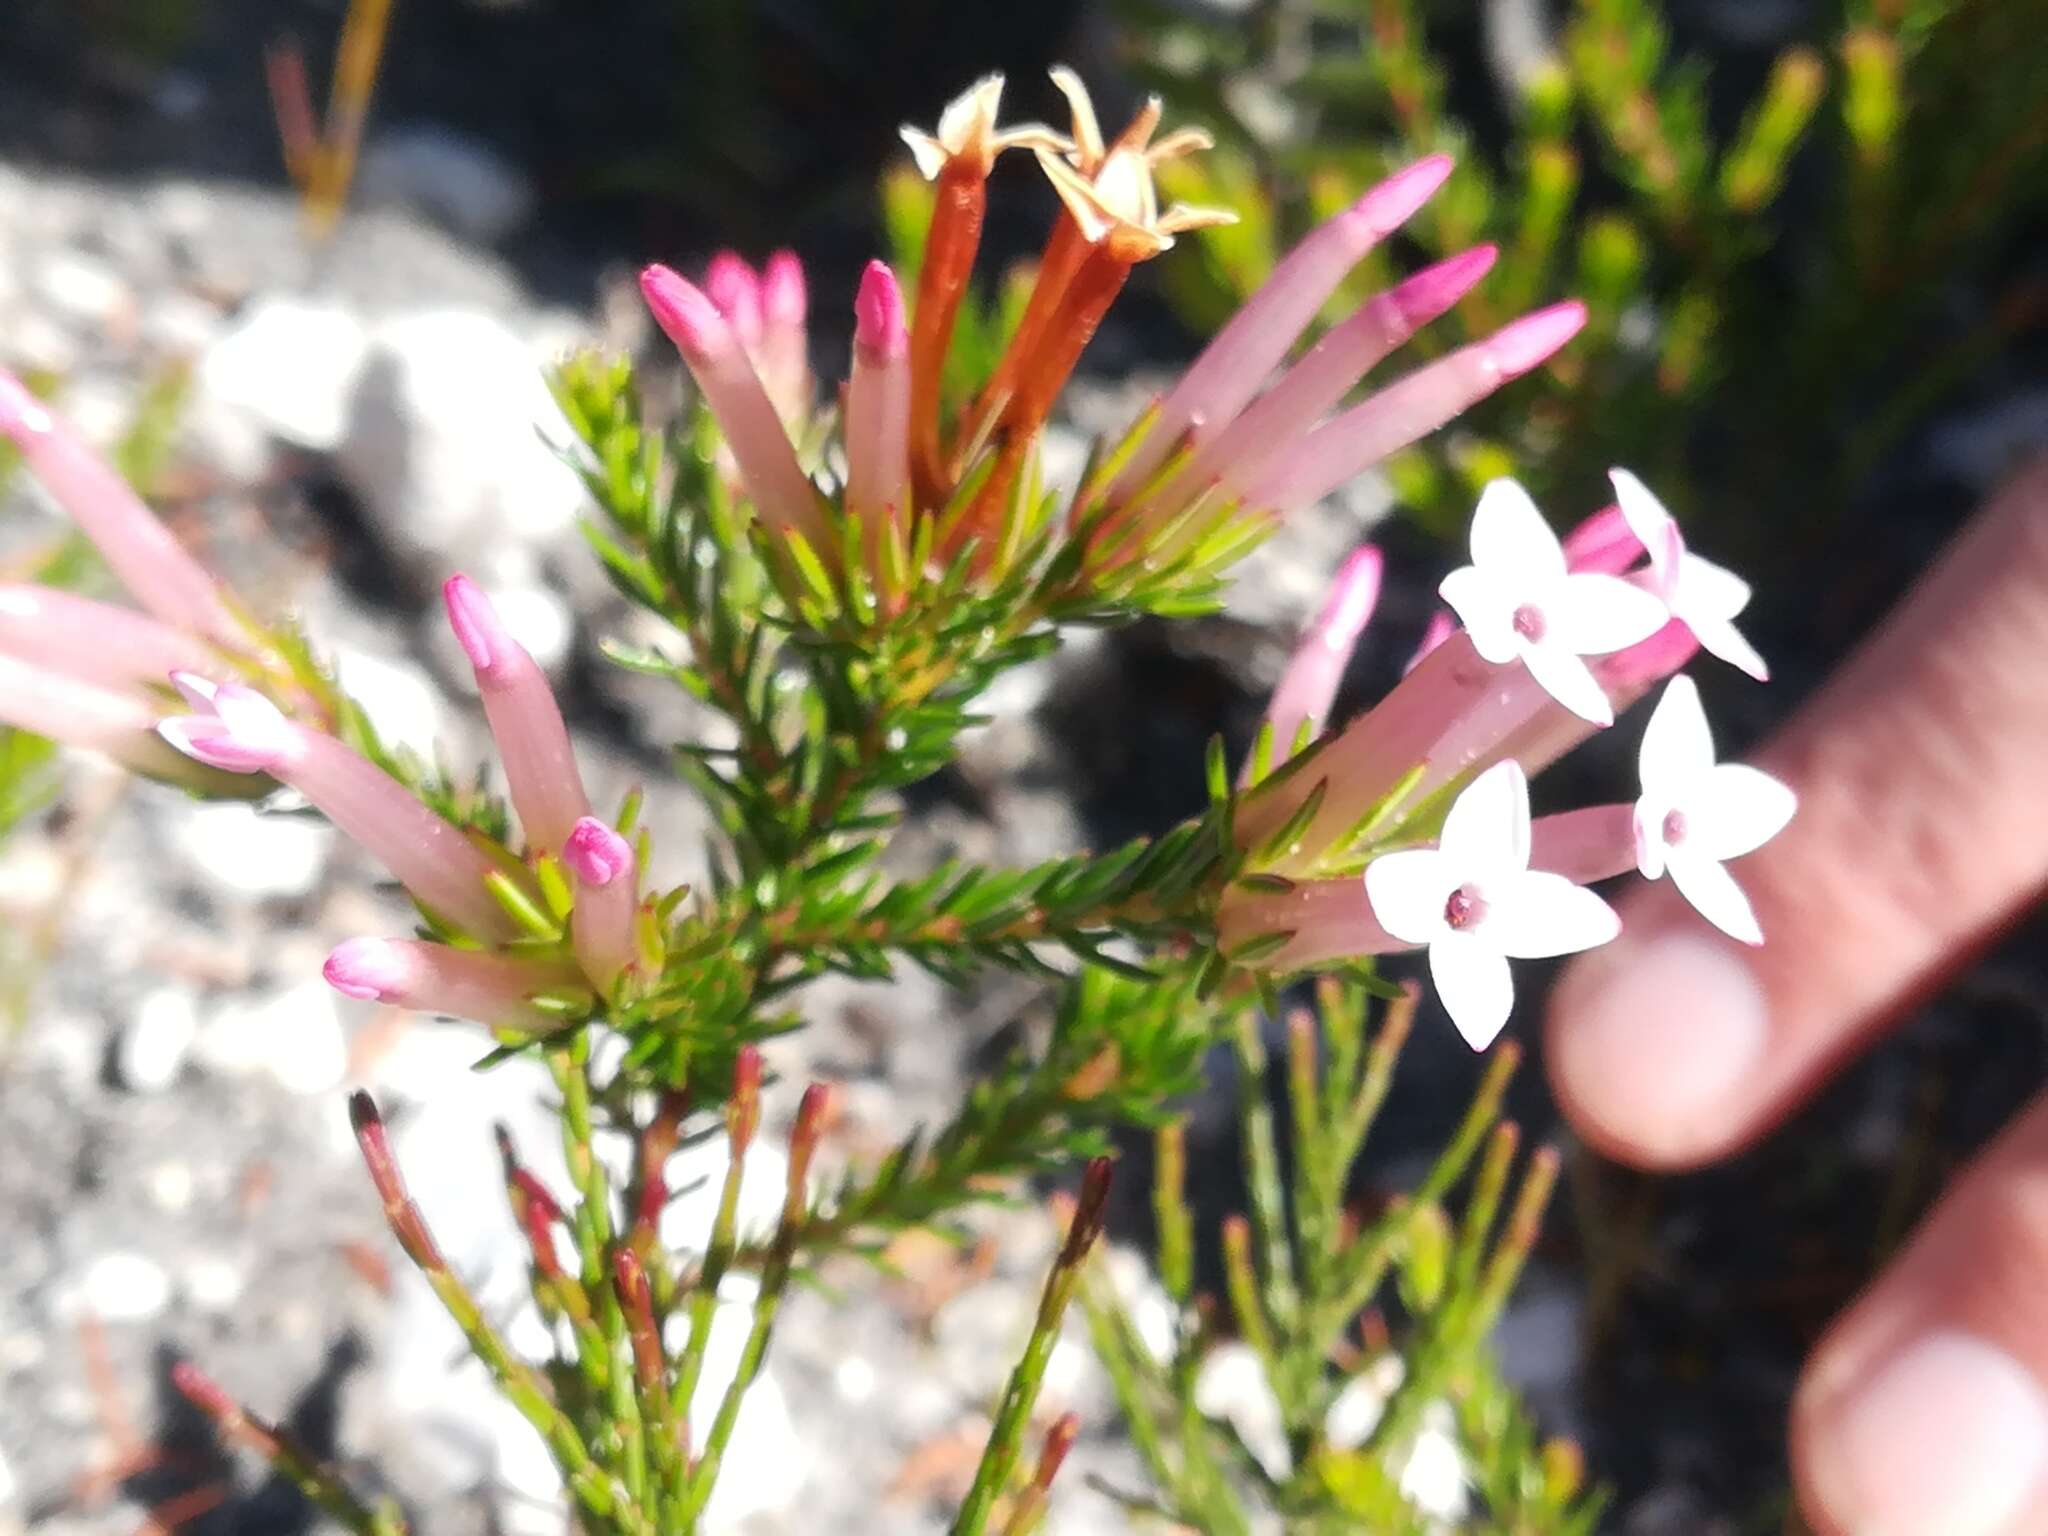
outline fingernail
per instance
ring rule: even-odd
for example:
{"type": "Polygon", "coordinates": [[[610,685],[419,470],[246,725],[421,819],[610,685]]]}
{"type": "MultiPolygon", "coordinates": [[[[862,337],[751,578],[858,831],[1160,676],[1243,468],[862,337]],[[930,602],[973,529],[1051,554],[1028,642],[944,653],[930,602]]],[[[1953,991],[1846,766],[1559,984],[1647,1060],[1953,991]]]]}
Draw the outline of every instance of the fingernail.
{"type": "Polygon", "coordinates": [[[1844,1389],[1812,1410],[1809,1450],[1812,1492],[1837,1526],[1858,1536],[1993,1536],[2034,1504],[2048,1468],[2048,1399],[2030,1373],[2003,1351],[1971,1333],[1945,1330],[1923,1335],[1881,1362],[1858,1385],[1844,1389]]]}
{"type": "Polygon", "coordinates": [[[1585,1122],[1608,1138],[1660,1160],[1683,1161],[1720,1148],[1730,1126],[1729,1107],[1763,1057],[1769,1028],[1765,995],[1743,957],[1729,943],[1688,933],[1670,933],[1623,939],[1566,974],[1555,996],[1552,1068],[1562,1094],[1585,1122]]]}

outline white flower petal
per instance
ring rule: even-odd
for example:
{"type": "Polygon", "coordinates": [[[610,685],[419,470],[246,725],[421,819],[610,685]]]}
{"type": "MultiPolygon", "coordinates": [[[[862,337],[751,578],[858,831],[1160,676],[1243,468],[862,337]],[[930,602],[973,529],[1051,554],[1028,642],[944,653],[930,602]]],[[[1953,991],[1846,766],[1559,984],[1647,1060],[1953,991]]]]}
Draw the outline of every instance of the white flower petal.
{"type": "Polygon", "coordinates": [[[1687,820],[1686,846],[1716,860],[1732,859],[1755,850],[1782,830],[1796,810],[1797,797],[1789,787],[1760,770],[1741,764],[1717,765],[1681,807],[1687,820]]]}
{"type": "Polygon", "coordinates": [[[1612,704],[1585,663],[1579,656],[1560,646],[1544,644],[1524,647],[1521,658],[1537,683],[1560,704],[1583,719],[1603,727],[1613,724],[1612,704]]]}
{"type": "Polygon", "coordinates": [[[1526,777],[1518,762],[1508,758],[1482,772],[1456,797],[1448,811],[1439,840],[1439,851],[1451,876],[1440,901],[1462,881],[1526,869],[1530,850],[1530,812],[1526,777]]]}
{"type": "Polygon", "coordinates": [[[1512,880],[1487,887],[1488,910],[1479,930],[1482,937],[1510,958],[1536,959],[1576,953],[1610,942],[1621,931],[1620,920],[1609,905],[1596,894],[1558,874],[1545,871],[1527,871],[1512,880]]]}
{"type": "Polygon", "coordinates": [[[1661,827],[1670,807],[1664,801],[1645,795],[1636,802],[1631,819],[1638,871],[1644,878],[1653,880],[1661,876],[1665,866],[1666,848],[1661,827]]]}
{"type": "Polygon", "coordinates": [[[1431,944],[1445,929],[1445,903],[1464,877],[1435,849],[1410,849],[1384,855],[1367,864],[1363,877],[1369,903],[1376,921],[1393,937],[1410,944],[1431,944]]]}
{"type": "Polygon", "coordinates": [[[1692,849],[1682,847],[1671,850],[1669,857],[1669,875],[1685,899],[1707,920],[1729,936],[1749,945],[1761,945],[1764,938],[1750,903],[1734,879],[1720,863],[1692,849]]]}
{"type": "Polygon", "coordinates": [[[1474,565],[1525,592],[1536,590],[1565,572],[1566,563],[1562,545],[1525,489],[1511,478],[1494,479],[1483,489],[1474,513],[1470,531],[1470,548],[1474,565]]]}
{"type": "Polygon", "coordinates": [[[1671,615],[1663,600],[1618,576],[1584,573],[1566,576],[1544,615],[1551,627],[1545,643],[1554,640],[1579,655],[1605,655],[1643,641],[1664,627],[1671,615]]]}
{"type": "Polygon", "coordinates": [[[1680,674],[1669,681],[1650,717],[1638,752],[1639,780],[1644,796],[1676,803],[1683,801],[1714,767],[1715,759],[1711,733],[1693,680],[1680,674]]]}
{"type": "Polygon", "coordinates": [[[1480,657],[1497,665],[1515,660],[1519,647],[1513,627],[1514,595],[1493,576],[1473,565],[1452,570],[1440,583],[1439,594],[1463,623],[1480,657]]]}
{"type": "Polygon", "coordinates": [[[1474,1050],[1484,1050],[1497,1037],[1512,1011],[1513,995],[1512,979],[1506,959],[1473,932],[1445,932],[1429,948],[1430,972],[1441,1002],[1459,1033],[1474,1050]]]}
{"type": "Polygon", "coordinates": [[[1680,615],[1704,650],[1759,681],[1769,681],[1769,668],[1764,659],[1730,621],[1711,617],[1680,615]]]}
{"type": "Polygon", "coordinates": [[[1683,608],[1689,624],[1691,614],[1731,621],[1748,606],[1752,593],[1751,585],[1733,572],[1688,551],[1679,562],[1675,599],[1683,608]]]}
{"type": "Polygon", "coordinates": [[[1616,492],[1617,504],[1628,527],[1648,553],[1652,569],[1662,587],[1668,590],[1682,558],[1683,546],[1675,521],[1657,497],[1630,471],[1614,467],[1609,473],[1616,492]]]}

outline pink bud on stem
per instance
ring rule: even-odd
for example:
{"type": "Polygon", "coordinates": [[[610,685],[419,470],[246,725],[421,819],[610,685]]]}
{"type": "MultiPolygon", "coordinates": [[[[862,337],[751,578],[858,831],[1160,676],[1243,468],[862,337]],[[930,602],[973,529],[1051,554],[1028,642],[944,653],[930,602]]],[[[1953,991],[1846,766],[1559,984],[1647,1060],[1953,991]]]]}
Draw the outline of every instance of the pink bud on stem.
{"type": "Polygon", "coordinates": [[[910,508],[908,443],[911,381],[905,312],[901,292],[891,268],[876,260],[864,272],[856,302],[856,326],[850,379],[846,390],[844,439],[848,468],[845,503],[849,513],[862,519],[869,572],[880,577],[880,548],[885,518],[907,518],[910,508]]]}
{"type": "Polygon", "coordinates": [[[809,364],[807,322],[808,294],[802,263],[792,250],[772,252],[761,271],[760,292],[763,328],[759,367],[764,386],[787,422],[800,423],[809,409],[812,388],[809,364]]]}
{"type": "Polygon", "coordinates": [[[447,1266],[417,1206],[412,1200],[389,1144],[388,1133],[376,1104],[368,1093],[358,1089],[350,1095],[349,1110],[352,1127],[367,1169],[383,1205],[387,1222],[408,1257],[425,1272],[445,1271],[447,1266]]]}
{"type": "Polygon", "coordinates": [[[212,575],[185,550],[112,467],[86,447],[78,435],[38,401],[14,375],[0,369],[0,434],[15,443],[30,471],[95,544],[121,583],[148,611],[167,624],[229,645],[246,639],[212,575]]]}
{"type": "Polygon", "coordinates": [[[561,1019],[532,1005],[534,995],[581,982],[576,970],[562,962],[458,949],[426,941],[361,937],[345,941],[330,953],[322,975],[337,991],[356,999],[474,1020],[492,1027],[537,1034],[558,1029],[561,1019]]]}
{"type": "Polygon", "coordinates": [[[231,773],[265,772],[297,789],[346,835],[364,847],[430,912],[480,938],[512,938],[515,926],[485,883],[496,867],[459,829],[422,804],[411,791],[341,741],[287,719],[270,701],[250,688],[179,673],[172,678],[197,712],[160,721],[157,733],[188,757],[231,773]]]}
{"type": "Polygon", "coordinates": [[[732,1160],[735,1166],[742,1163],[759,1125],[762,1061],[758,1047],[749,1044],[740,1046],[736,1053],[731,1094],[726,1106],[726,1121],[732,1160]]]}
{"type": "Polygon", "coordinates": [[[1384,563],[1381,553],[1369,543],[1353,550],[1340,569],[1315,620],[1307,627],[1275,690],[1265,718],[1271,730],[1273,764],[1286,760],[1304,723],[1313,728],[1325,722],[1355,647],[1377,604],[1384,563]]]}
{"type": "Polygon", "coordinates": [[[830,559],[833,547],[818,495],[803,472],[785,428],[732,326],[708,297],[669,268],[652,264],[641,273],[642,292],[658,324],[678,349],[718,421],[748,495],[762,519],[775,528],[799,533],[822,559],[830,559]]]}
{"type": "Polygon", "coordinates": [[[543,670],[503,623],[487,596],[465,576],[457,573],[444,583],[443,594],[450,626],[472,666],[513,804],[518,813],[530,854],[559,853],[580,818],[588,816],[589,805],[560,709],[543,670]]]}
{"type": "Polygon", "coordinates": [[[562,857],[577,885],[570,925],[573,949],[584,974],[599,991],[608,993],[635,958],[638,897],[634,851],[630,842],[597,818],[586,815],[576,821],[562,847],[562,857]]]}

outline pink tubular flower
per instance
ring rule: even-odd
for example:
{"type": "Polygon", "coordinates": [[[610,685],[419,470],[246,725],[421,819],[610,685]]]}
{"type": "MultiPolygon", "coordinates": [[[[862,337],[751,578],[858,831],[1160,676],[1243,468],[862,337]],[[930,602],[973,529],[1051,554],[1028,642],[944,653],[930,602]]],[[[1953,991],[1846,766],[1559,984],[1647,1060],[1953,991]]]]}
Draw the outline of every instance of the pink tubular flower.
{"type": "Polygon", "coordinates": [[[421,803],[408,789],[342,742],[290,720],[254,689],[180,673],[172,678],[195,712],[162,720],[155,728],[164,740],[191,759],[230,773],[266,773],[298,790],[344,833],[374,855],[426,910],[480,938],[510,938],[514,925],[487,888],[486,879],[495,867],[461,831],[421,803]]]}
{"type": "Polygon", "coordinates": [[[101,753],[132,770],[156,778],[196,785],[209,779],[192,760],[173,751],[155,734],[161,711],[133,693],[105,688],[0,651],[0,723],[76,747],[101,753]]]}
{"type": "Polygon", "coordinates": [[[1384,562],[1379,550],[1368,544],[1355,549],[1340,568],[1314,621],[1307,627],[1275,690],[1265,717],[1271,732],[1271,766],[1289,757],[1304,726],[1313,730],[1325,722],[1354,649],[1377,604],[1384,562]]]}
{"type": "Polygon", "coordinates": [[[800,423],[810,409],[812,389],[809,365],[807,321],[808,296],[804,268],[795,253],[785,249],[771,253],[762,270],[759,288],[763,331],[757,366],[767,391],[787,423],[800,423]]]}
{"type": "Polygon", "coordinates": [[[1146,516],[1160,519],[1178,510],[1214,482],[1240,493],[1308,433],[1363,375],[1463,297],[1492,268],[1498,249],[1487,244],[1440,262],[1361,305],[1351,316],[1328,332],[1306,356],[1232,420],[1209,433],[1179,473],[1145,498],[1146,516]]]}
{"type": "Polygon", "coordinates": [[[232,675],[215,647],[183,630],[128,608],[91,600],[54,588],[25,583],[0,583],[0,652],[53,672],[117,691],[158,684],[172,671],[183,670],[225,678],[232,675]]]}
{"type": "Polygon", "coordinates": [[[844,437],[848,468],[845,498],[847,514],[860,517],[868,535],[871,571],[883,519],[906,517],[909,511],[909,457],[910,379],[907,325],[901,291],[890,267],[872,260],[864,271],[855,306],[856,322],[851,373],[846,392],[844,437]]]}
{"type": "Polygon", "coordinates": [[[1110,491],[1112,502],[1130,496],[1188,436],[1218,433],[1247,405],[1347,274],[1363,256],[1427,202],[1449,176],[1453,165],[1449,156],[1433,154],[1374,187],[1301,241],[1275,268],[1265,283],[1210,343],[1161,402],[1151,429],[1110,491]]]}
{"type": "Polygon", "coordinates": [[[1287,941],[1251,962],[1258,969],[1282,975],[1339,960],[1402,950],[1412,946],[1388,933],[1375,916],[1362,879],[1356,876],[1293,881],[1284,889],[1265,890],[1236,884],[1227,889],[1218,914],[1218,946],[1227,955],[1265,936],[1284,933],[1287,941]]]}
{"type": "Polygon", "coordinates": [[[764,335],[764,319],[760,280],[750,264],[735,252],[722,250],[713,256],[706,269],[703,291],[731,327],[734,334],[750,356],[754,355],[764,335]]]}
{"type": "Polygon", "coordinates": [[[461,950],[437,943],[367,937],[347,940],[333,950],[322,968],[326,981],[345,996],[425,1012],[444,1014],[522,1033],[545,1033],[560,1027],[563,1021],[531,1003],[536,994],[580,984],[581,978],[567,963],[461,950]]]}
{"type": "Polygon", "coordinates": [[[471,663],[510,793],[531,853],[558,853],[589,806],[564,721],[544,671],[501,621],[485,593],[459,573],[444,583],[443,594],[451,628],[471,663]]]}
{"type": "Polygon", "coordinates": [[[575,903],[570,917],[573,948],[585,976],[602,992],[609,992],[622,974],[633,964],[637,946],[635,932],[638,910],[635,857],[630,842],[594,816],[585,816],[576,823],[562,850],[562,859],[576,881],[575,903]]]}
{"type": "Polygon", "coordinates": [[[1282,515],[1312,503],[1364,470],[1447,423],[1504,384],[1540,366],[1577,334],[1587,320],[1585,306],[1577,301],[1566,301],[1523,317],[1485,339],[1459,349],[1393,383],[1308,433],[1296,448],[1244,488],[1249,504],[1282,515]]]}
{"type": "Polygon", "coordinates": [[[782,531],[799,533],[823,559],[830,559],[834,545],[817,493],[804,473],[779,415],[746,353],[742,340],[711,300],[669,268],[652,264],[641,273],[641,289],[658,323],[678,349],[721,428],[748,496],[763,520],[782,531]]]}
{"type": "Polygon", "coordinates": [[[122,584],[148,611],[167,624],[225,643],[234,644],[245,637],[212,575],[184,549],[128,485],[69,428],[36,399],[14,375],[0,369],[0,433],[15,444],[33,474],[94,543],[122,584]]]}
{"type": "Polygon", "coordinates": [[[1508,959],[1547,958],[1586,950],[1610,941],[1620,932],[1620,921],[1602,899],[1558,874],[1530,868],[1531,834],[1526,780],[1518,766],[1506,761],[1482,773],[1452,802],[1438,846],[1397,851],[1371,861],[1363,881],[1378,926],[1410,944],[1427,946],[1432,980],[1451,1019],[1473,1049],[1485,1049],[1506,1023],[1514,999],[1508,959]]]}

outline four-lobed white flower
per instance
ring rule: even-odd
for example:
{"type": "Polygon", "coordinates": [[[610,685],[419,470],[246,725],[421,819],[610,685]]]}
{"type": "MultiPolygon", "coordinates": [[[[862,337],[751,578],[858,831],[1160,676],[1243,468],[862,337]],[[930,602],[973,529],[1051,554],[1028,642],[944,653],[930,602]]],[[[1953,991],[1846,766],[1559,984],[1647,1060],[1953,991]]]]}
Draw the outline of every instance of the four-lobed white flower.
{"type": "Polygon", "coordinates": [[[1453,1023],[1473,1049],[1485,1049],[1505,1026],[1514,998],[1508,960],[1546,958],[1590,949],[1613,939],[1620,932],[1620,920],[1603,899],[1559,874],[1530,870],[1530,816],[1526,776],[1516,762],[1508,759],[1479,774],[1452,802],[1437,847],[1403,850],[1381,856],[1366,866],[1363,879],[1374,916],[1387,933],[1404,942],[1427,946],[1431,977],[1453,1023]]]}
{"type": "Polygon", "coordinates": [[[1706,651],[1762,682],[1769,679],[1766,661],[1732,623],[1750,602],[1751,586],[1734,573],[1688,551],[1676,523],[1661,501],[1631,472],[1617,468],[1609,471],[1623,519],[1648,552],[1652,578],[1672,617],[1683,622],[1706,651]]]}
{"type": "Polygon", "coordinates": [[[1639,751],[1640,795],[1633,818],[1638,868],[1651,880],[1668,873],[1677,889],[1702,916],[1733,938],[1754,946],[1763,943],[1763,934],[1748,899],[1722,864],[1762,846],[1788,823],[1797,806],[1794,791],[1769,775],[1746,765],[1718,763],[1695,683],[1682,675],[1670,681],[1649,720],[1639,751]]]}
{"type": "Polygon", "coordinates": [[[1525,490],[1512,479],[1497,479],[1486,486],[1475,510],[1470,533],[1471,564],[1451,572],[1440,585],[1440,594],[1462,621],[1479,656],[1498,665],[1520,660],[1544,691],[1576,715],[1603,727],[1613,722],[1612,704],[1582,657],[1610,654],[1646,639],[1667,624],[1672,614],[1660,598],[1616,575],[1569,572],[1562,546],[1525,490]]]}

